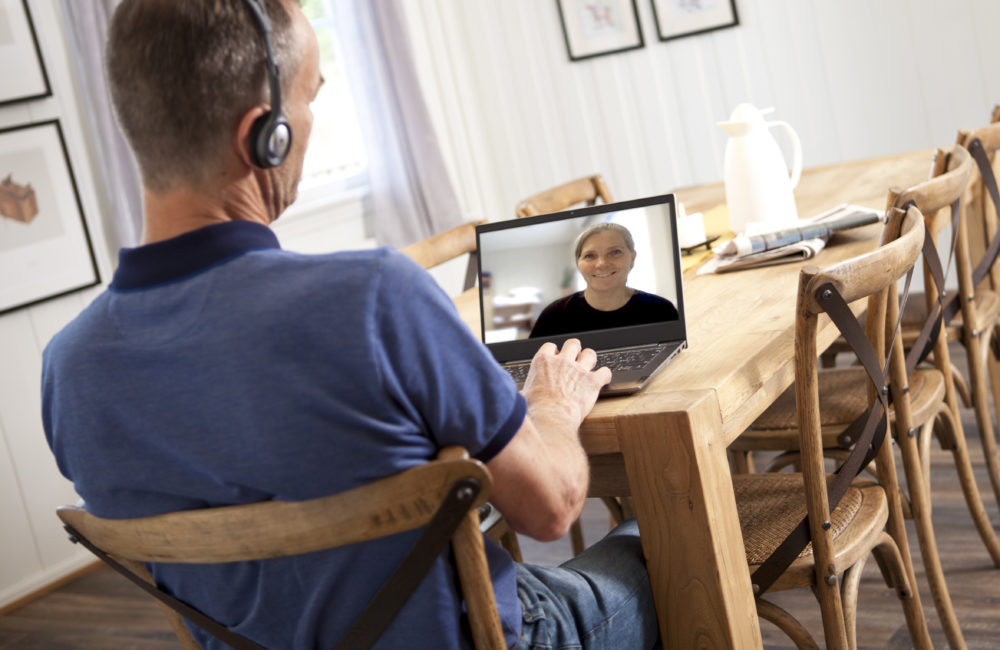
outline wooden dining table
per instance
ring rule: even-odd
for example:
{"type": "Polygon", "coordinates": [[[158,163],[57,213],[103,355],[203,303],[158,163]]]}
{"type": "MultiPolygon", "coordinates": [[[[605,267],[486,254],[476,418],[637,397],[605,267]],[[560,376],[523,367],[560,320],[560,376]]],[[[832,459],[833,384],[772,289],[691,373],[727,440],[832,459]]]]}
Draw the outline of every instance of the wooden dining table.
{"type": "MultiPolygon", "coordinates": [[[[826,266],[875,248],[880,228],[877,224],[835,235],[817,257],[808,261],[730,273],[698,275],[696,266],[684,272],[684,293],[689,347],[641,391],[633,395],[600,399],[583,424],[579,435],[592,463],[591,496],[632,496],[651,581],[664,648],[760,648],[762,642],[732,485],[727,448],[792,382],[794,306],[799,270],[805,265],[826,266]]],[[[812,168],[804,171],[795,192],[799,215],[807,218],[846,202],[884,210],[889,187],[908,187],[929,177],[934,151],[921,151],[812,168]]],[[[688,213],[715,208],[726,200],[722,183],[675,190],[688,213]]],[[[463,319],[479,334],[480,324],[477,293],[473,289],[455,298],[463,319]]],[[[838,336],[835,327],[824,318],[818,334],[820,345],[827,346],[838,336]]]]}

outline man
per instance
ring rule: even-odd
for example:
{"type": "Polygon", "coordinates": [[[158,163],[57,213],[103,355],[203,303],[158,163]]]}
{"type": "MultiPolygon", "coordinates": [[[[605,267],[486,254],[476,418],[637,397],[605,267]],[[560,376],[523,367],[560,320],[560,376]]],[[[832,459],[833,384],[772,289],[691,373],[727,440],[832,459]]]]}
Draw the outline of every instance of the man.
{"type": "MultiPolygon", "coordinates": [[[[309,256],[282,251],[268,227],[294,199],[312,119],[309,105],[321,84],[316,37],[294,0],[265,0],[267,19],[255,17],[257,0],[124,0],[113,16],[106,58],[117,116],[140,165],[144,189],[143,245],[122,251],[112,285],[46,347],[43,372],[43,415],[46,433],[60,467],[94,514],[115,518],[270,499],[300,500],[336,493],[427,461],[443,446],[459,443],[488,465],[495,480],[491,499],[516,531],[544,540],[559,538],[580,512],[587,485],[587,461],[576,432],[611,373],[576,341],[541,347],[521,394],[456,315],[453,305],[425,272],[391,249],[309,256]],[[291,146],[276,115],[278,77],[291,146]],[[279,75],[267,74],[269,30],[279,75]]],[[[233,630],[268,648],[312,648],[333,646],[416,536],[412,533],[332,551],[260,562],[205,566],[159,565],[152,567],[158,582],[233,630]]],[[[508,643],[529,646],[647,647],[656,641],[656,624],[636,529],[631,521],[564,569],[517,566],[495,545],[488,549],[498,604],[508,643]]],[[[467,647],[452,567],[443,555],[379,642],[381,647],[467,647]]],[[[218,641],[193,628],[204,647],[221,647],[218,641]]]]}

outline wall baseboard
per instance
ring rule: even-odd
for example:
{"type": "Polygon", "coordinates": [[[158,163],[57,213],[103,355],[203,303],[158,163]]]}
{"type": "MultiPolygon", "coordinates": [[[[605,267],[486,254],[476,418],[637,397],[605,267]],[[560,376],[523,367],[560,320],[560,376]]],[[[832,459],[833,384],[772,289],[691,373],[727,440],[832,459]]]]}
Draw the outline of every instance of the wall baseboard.
{"type": "Polygon", "coordinates": [[[0,617],[21,607],[37,599],[91,571],[101,564],[100,560],[88,553],[80,553],[54,566],[32,575],[25,579],[0,591],[0,617]]]}

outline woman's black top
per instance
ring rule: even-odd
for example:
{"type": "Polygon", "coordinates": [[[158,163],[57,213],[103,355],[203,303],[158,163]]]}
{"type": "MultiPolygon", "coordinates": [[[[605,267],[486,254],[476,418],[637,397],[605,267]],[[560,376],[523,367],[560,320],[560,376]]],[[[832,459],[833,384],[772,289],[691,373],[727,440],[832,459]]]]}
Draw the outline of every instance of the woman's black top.
{"type": "Polygon", "coordinates": [[[530,333],[530,337],[550,336],[658,322],[678,319],[679,315],[674,305],[668,300],[653,294],[635,290],[634,294],[625,305],[614,311],[601,311],[590,306],[585,299],[582,291],[570,295],[552,302],[542,311],[530,333]]]}

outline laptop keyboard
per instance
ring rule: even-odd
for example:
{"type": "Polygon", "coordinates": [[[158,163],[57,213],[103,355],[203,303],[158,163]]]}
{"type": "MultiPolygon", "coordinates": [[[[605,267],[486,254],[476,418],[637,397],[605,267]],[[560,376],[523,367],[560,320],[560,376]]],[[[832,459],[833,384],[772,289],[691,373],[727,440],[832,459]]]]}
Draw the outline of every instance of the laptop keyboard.
{"type": "MultiPolygon", "coordinates": [[[[597,355],[597,368],[607,366],[613,373],[625,371],[645,366],[665,348],[667,343],[639,348],[602,352],[597,355]]],[[[504,366],[519,385],[525,381],[531,363],[521,363],[504,366]]]]}
{"type": "Polygon", "coordinates": [[[657,345],[648,347],[633,349],[604,352],[597,355],[597,367],[607,366],[613,371],[625,371],[645,366],[667,346],[657,345]]]}

